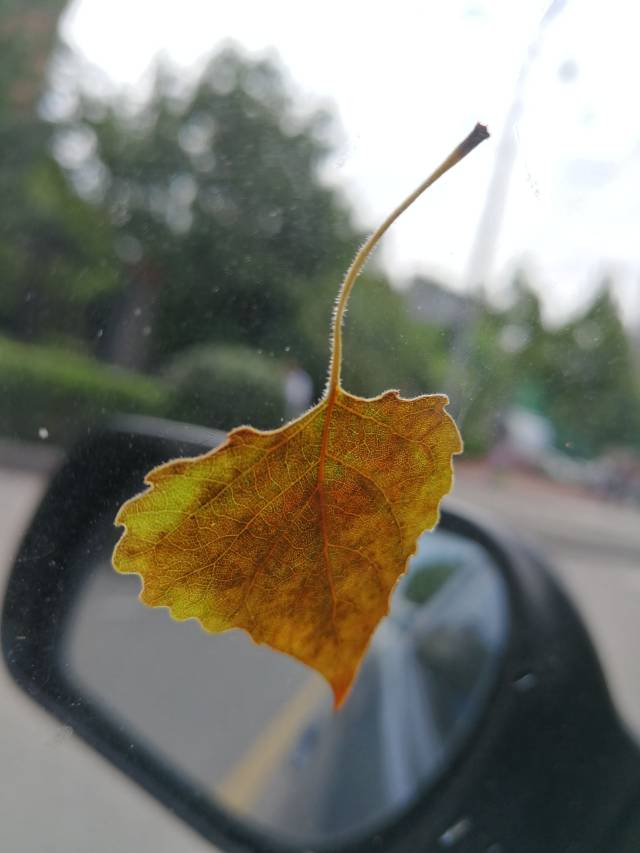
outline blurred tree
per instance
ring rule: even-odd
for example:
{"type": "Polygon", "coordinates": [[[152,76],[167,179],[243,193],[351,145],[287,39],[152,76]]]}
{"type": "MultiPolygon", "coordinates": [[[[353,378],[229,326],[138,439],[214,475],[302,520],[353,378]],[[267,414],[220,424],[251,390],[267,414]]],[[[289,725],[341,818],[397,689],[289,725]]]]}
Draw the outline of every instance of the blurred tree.
{"type": "Polygon", "coordinates": [[[70,167],[71,178],[82,190],[82,175],[90,169],[103,175],[98,201],[111,217],[129,283],[125,297],[114,308],[119,317],[119,332],[110,343],[110,357],[157,363],[186,346],[209,340],[246,343],[262,348],[280,348],[284,337],[296,338],[293,328],[301,304],[308,296],[312,281],[328,275],[336,283],[361,236],[352,226],[346,202],[320,180],[319,170],[329,149],[326,113],[301,114],[286,89],[280,73],[271,62],[243,59],[235,50],[226,49],[210,62],[191,93],[185,94],[176,75],[164,67],[158,71],[153,94],[143,110],[127,116],[119,103],[101,112],[87,101],[82,119],[60,132],[58,144],[61,151],[81,134],[90,139],[86,158],[70,167]],[[126,345],[127,325],[130,339],[146,329],[148,353],[126,345]]]}
{"type": "Polygon", "coordinates": [[[584,313],[550,336],[544,347],[541,377],[545,387],[549,415],[557,429],[559,445],[579,455],[591,456],[611,447],[626,445],[640,446],[640,382],[634,367],[633,353],[616,305],[611,295],[610,283],[605,281],[584,313]]]}
{"type": "MultiPolygon", "coordinates": [[[[398,388],[406,397],[441,390],[446,361],[445,339],[439,328],[416,320],[411,314],[403,293],[391,287],[385,277],[374,272],[364,272],[354,289],[345,325],[344,342],[343,384],[350,392],[373,397],[388,388],[398,388]]],[[[339,277],[314,282],[301,306],[297,326],[307,343],[301,365],[312,375],[318,390],[322,388],[326,379],[329,354],[328,334],[339,277]]]]}
{"type": "Polygon", "coordinates": [[[56,40],[58,20],[67,0],[34,0],[27,4],[20,0],[0,0],[0,127],[21,122],[33,124],[36,115],[38,102],[43,90],[49,58],[56,40]]]}
{"type": "Polygon", "coordinates": [[[458,420],[464,441],[466,453],[472,455],[483,454],[490,448],[498,433],[498,427],[513,398],[516,375],[512,361],[507,355],[501,336],[506,325],[503,315],[491,306],[480,294],[474,317],[474,326],[469,338],[469,356],[460,367],[465,373],[462,386],[464,393],[458,405],[458,420]]]}
{"type": "MultiPolygon", "coordinates": [[[[159,67],[150,99],[135,112],[122,100],[105,101],[75,91],[76,106],[54,124],[43,121],[32,106],[28,144],[23,143],[19,121],[7,122],[13,138],[4,142],[20,154],[20,168],[1,172],[11,204],[0,243],[0,326],[14,336],[92,350],[105,359],[131,367],[161,368],[178,353],[199,343],[247,345],[302,367],[312,375],[318,396],[326,375],[330,313],[340,280],[362,235],[353,227],[346,201],[319,178],[323,161],[331,150],[331,117],[324,111],[304,112],[290,95],[279,70],[270,61],[251,61],[229,48],[214,58],[189,90],[172,70],[159,67]]],[[[443,348],[437,333],[411,322],[401,297],[379,273],[363,277],[355,296],[346,379],[354,389],[376,394],[389,384],[415,394],[430,389],[442,372],[443,348]]],[[[66,54],[67,70],[79,61],[66,54]]]]}
{"type": "Polygon", "coordinates": [[[0,328],[24,339],[63,338],[77,342],[91,335],[92,330],[87,311],[89,306],[105,292],[117,286],[115,267],[107,261],[112,256],[110,227],[100,212],[89,209],[71,189],[49,151],[51,128],[39,115],[38,106],[46,85],[49,54],[55,45],[58,17],[65,3],[54,0],[42,0],[28,4],[0,0],[0,196],[4,205],[0,230],[0,328]]]}
{"type": "Polygon", "coordinates": [[[3,170],[4,199],[6,205],[0,239],[0,326],[13,335],[28,340],[59,340],[74,348],[90,348],[91,338],[99,334],[100,324],[93,320],[93,309],[103,296],[117,289],[120,283],[113,253],[111,228],[100,212],[90,208],[70,189],[58,165],[44,153],[35,151],[33,160],[9,178],[3,170]]]}
{"type": "Polygon", "coordinates": [[[465,420],[465,433],[468,451],[482,451],[490,445],[495,426],[509,406],[519,405],[547,416],[555,428],[557,445],[561,450],[583,457],[594,456],[611,446],[628,445],[640,446],[640,387],[629,340],[622,323],[608,283],[604,282],[591,303],[579,317],[557,328],[548,328],[543,322],[539,297],[521,273],[517,275],[513,286],[514,298],[509,310],[498,311],[485,304],[476,321],[473,343],[473,359],[467,368],[470,375],[469,385],[473,390],[465,420]]]}

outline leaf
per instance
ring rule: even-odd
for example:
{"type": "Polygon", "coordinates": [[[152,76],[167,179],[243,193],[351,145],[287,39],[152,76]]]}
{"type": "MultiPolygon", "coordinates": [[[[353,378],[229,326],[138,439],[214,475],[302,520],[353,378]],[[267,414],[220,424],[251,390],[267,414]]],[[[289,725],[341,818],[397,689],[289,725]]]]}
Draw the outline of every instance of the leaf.
{"type": "Polygon", "coordinates": [[[430,395],[403,401],[394,390],[368,401],[340,390],[331,404],[326,400],[283,429],[264,433],[244,426],[231,432],[225,445],[197,459],[172,461],[149,472],[145,481],[154,488],[124,505],[116,521],[128,528],[113,557],[119,571],[142,573],[144,578],[143,601],[150,606],[166,605],[177,619],[197,617],[209,632],[244,627],[255,640],[290,654],[321,672],[333,687],[337,705],[343,700],[375,627],[387,611],[390,594],[422,531],[436,523],[440,498],[451,488],[451,455],[462,449],[457,429],[443,409],[447,397],[430,395]]]}
{"type": "MultiPolygon", "coordinates": [[[[126,527],[113,555],[114,568],[123,573],[139,573],[143,579],[142,601],[151,606],[167,606],[175,619],[197,618],[208,632],[242,627],[256,640],[295,657],[320,672],[332,686],[337,708],[344,701],[376,626],[388,611],[391,592],[415,550],[418,535],[437,524],[439,500],[449,491],[452,478],[451,458],[463,447],[456,426],[444,409],[448,400],[443,394],[403,399],[393,390],[369,400],[348,394],[340,385],[341,325],[350,291],[369,251],[395,218],[418,194],[418,190],[386,220],[358,253],[341,289],[334,320],[329,382],[323,400],[303,416],[279,429],[266,432],[243,426],[232,431],[224,444],[201,457],[171,461],[152,470],[144,480],[151,488],[122,505],[115,522],[126,527]]],[[[421,192],[484,138],[477,128],[421,187],[421,192]]]]}

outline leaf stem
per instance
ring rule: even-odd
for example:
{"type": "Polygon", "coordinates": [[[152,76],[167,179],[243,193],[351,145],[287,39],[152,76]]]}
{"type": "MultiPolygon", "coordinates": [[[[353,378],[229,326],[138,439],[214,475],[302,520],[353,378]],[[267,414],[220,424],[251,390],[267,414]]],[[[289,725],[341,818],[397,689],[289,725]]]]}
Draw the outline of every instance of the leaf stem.
{"type": "Polygon", "coordinates": [[[489,137],[487,127],[477,123],[472,131],[449,155],[401,204],[394,209],[382,223],[369,237],[356,254],[345,276],[339,292],[332,320],[331,349],[328,385],[324,396],[330,399],[336,395],[340,385],[340,379],[342,352],[342,326],[349,297],[354,284],[367,259],[381,238],[397,218],[429,187],[460,161],[484,140],[489,137]]]}

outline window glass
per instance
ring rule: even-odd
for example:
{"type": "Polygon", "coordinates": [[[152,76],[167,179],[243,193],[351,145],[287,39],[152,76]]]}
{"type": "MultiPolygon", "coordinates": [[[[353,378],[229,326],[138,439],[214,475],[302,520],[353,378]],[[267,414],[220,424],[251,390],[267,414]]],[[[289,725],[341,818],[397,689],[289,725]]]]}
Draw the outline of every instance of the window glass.
{"type": "MultiPolygon", "coordinates": [[[[637,598],[640,551],[640,272],[637,241],[640,156],[635,84],[640,72],[636,25],[627,3],[612,0],[604,11],[593,4],[464,0],[449,3],[337,4],[166,2],[3,0],[0,7],[0,567],[4,584],[20,537],[53,471],[72,445],[118,414],[152,416],[226,431],[242,422],[270,430],[300,414],[321,397],[326,382],[331,312],[343,273],[364,238],[479,120],[487,123],[493,136],[402,217],[356,284],[345,326],[344,386],[365,397],[396,387],[405,396],[446,392],[465,442],[451,498],[460,506],[487,513],[544,551],[584,616],[599,649],[616,704],[633,731],[640,731],[637,598]]],[[[28,714],[4,673],[0,714],[21,747],[0,746],[0,767],[9,767],[17,805],[9,823],[19,849],[35,849],[49,836],[65,850],[85,847],[101,808],[92,786],[118,811],[120,784],[85,759],[69,734],[28,714]],[[28,821],[34,803],[43,809],[40,827],[28,821]],[[57,784],[70,766],[67,788],[57,784]]],[[[142,610],[135,597],[137,580],[109,574],[104,554],[75,640],[73,666],[98,694],[101,666],[81,654],[102,610],[144,623],[167,617],[142,610]]],[[[157,851],[182,845],[169,817],[149,817],[141,799],[123,804],[122,849],[133,849],[145,826],[158,820],[157,851]]],[[[224,665],[220,685],[231,697],[243,670],[224,665]]],[[[509,620],[498,603],[494,623],[498,658],[509,620]]],[[[231,636],[221,641],[243,655],[266,654],[231,636]]],[[[273,658],[284,679],[303,676],[290,661],[273,658]]],[[[314,753],[301,728],[292,759],[314,753]]],[[[398,594],[421,596],[421,582],[411,578],[398,594]]],[[[265,687],[265,726],[278,704],[265,687]]],[[[189,622],[174,629],[177,638],[200,630],[189,622]]],[[[105,851],[119,845],[106,833],[105,851]]],[[[115,534],[106,524],[103,545],[115,534]]]]}

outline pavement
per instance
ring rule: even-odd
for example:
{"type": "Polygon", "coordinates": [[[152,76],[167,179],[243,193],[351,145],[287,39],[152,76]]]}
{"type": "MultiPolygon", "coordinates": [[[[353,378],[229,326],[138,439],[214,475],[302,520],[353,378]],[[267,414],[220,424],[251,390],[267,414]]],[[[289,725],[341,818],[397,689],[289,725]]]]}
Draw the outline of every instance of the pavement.
{"type": "MultiPolygon", "coordinates": [[[[151,849],[155,853],[211,851],[197,836],[18,691],[4,668],[0,667],[0,786],[0,849],[23,853],[42,850],[52,853],[91,849],[99,853],[151,849]]],[[[640,737],[640,659],[635,652],[640,644],[640,508],[606,503],[525,473],[496,475],[482,465],[459,464],[451,504],[501,523],[543,549],[586,620],[605,667],[613,695],[625,723],[640,737]]],[[[238,792],[249,786],[253,771],[234,744],[233,725],[257,734],[261,721],[278,719],[282,695],[310,697],[304,672],[237,636],[225,635],[227,657],[218,654],[204,635],[193,644],[193,626],[186,623],[172,627],[171,644],[163,648],[163,660],[174,654],[186,663],[173,668],[186,681],[207,666],[215,677],[199,686],[201,702],[180,711],[182,739],[176,737],[170,752],[175,760],[190,758],[201,780],[217,760],[220,792],[239,808],[238,792]],[[224,684],[229,665],[245,667],[242,682],[259,686],[260,703],[252,702],[241,692],[225,691],[226,701],[216,708],[216,722],[224,715],[225,725],[216,727],[210,716],[215,685],[224,684]],[[190,733],[195,730],[207,732],[206,745],[200,738],[194,747],[190,733]],[[271,658],[276,661],[274,670],[266,665],[271,658]]],[[[0,464],[0,582],[3,586],[20,538],[41,495],[56,457],[54,452],[47,465],[0,464]]],[[[158,734],[162,738],[163,708],[171,707],[161,667],[155,674],[136,664],[136,654],[166,641],[157,634],[143,633],[133,649],[120,639],[118,676],[108,687],[113,701],[138,689],[140,696],[154,690],[158,734]]],[[[160,621],[147,611],[141,616],[131,589],[114,584],[121,579],[106,571],[98,573],[92,601],[112,601],[101,631],[115,643],[128,617],[156,626],[142,631],[156,631],[160,621]]],[[[97,616],[79,623],[75,666],[90,679],[99,659],[88,657],[86,637],[97,627],[97,616]]],[[[300,698],[284,709],[286,720],[299,712],[300,698]]],[[[141,727],[147,710],[131,708],[141,727]]],[[[273,749],[274,737],[270,735],[264,748],[273,749]]],[[[99,672],[90,688],[99,691],[99,672]]]]}

